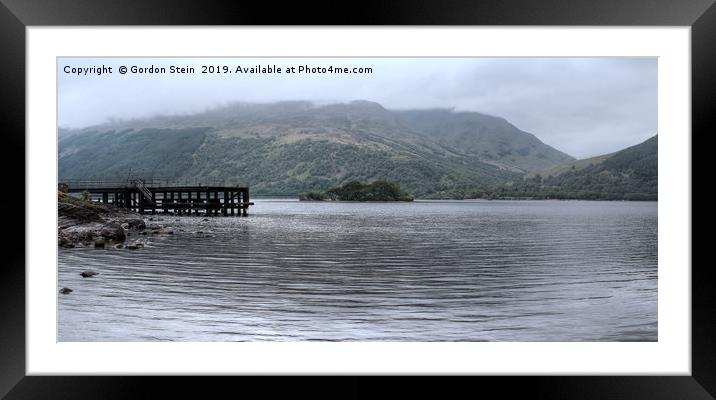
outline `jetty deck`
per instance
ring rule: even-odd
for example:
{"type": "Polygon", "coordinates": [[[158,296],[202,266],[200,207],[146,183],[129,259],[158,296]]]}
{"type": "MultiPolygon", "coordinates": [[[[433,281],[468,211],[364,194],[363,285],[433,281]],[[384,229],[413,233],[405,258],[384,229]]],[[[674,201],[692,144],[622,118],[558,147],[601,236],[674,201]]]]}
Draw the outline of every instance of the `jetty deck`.
{"type": "Polygon", "coordinates": [[[154,214],[159,213],[181,215],[235,215],[248,216],[248,207],[254,204],[249,198],[249,187],[237,185],[224,185],[217,182],[191,183],[185,181],[132,179],[125,181],[71,180],[60,181],[57,188],[68,193],[84,193],[90,200],[113,205],[143,214],[148,213],[154,214]]]}

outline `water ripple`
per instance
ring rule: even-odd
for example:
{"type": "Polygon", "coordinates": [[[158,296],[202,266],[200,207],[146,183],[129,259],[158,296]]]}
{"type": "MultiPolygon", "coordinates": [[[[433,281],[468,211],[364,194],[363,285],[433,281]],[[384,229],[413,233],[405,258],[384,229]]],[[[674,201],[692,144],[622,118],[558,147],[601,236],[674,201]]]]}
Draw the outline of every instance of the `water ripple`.
{"type": "Polygon", "coordinates": [[[146,247],[137,251],[113,249],[60,249],[58,285],[74,288],[73,294],[59,296],[60,341],[294,341],[298,340],[435,341],[656,341],[657,337],[657,203],[630,202],[485,202],[417,202],[405,204],[307,203],[259,200],[249,218],[164,217],[176,234],[150,237],[146,247]],[[89,268],[101,274],[91,279],[82,279],[78,273],[89,268]]]}

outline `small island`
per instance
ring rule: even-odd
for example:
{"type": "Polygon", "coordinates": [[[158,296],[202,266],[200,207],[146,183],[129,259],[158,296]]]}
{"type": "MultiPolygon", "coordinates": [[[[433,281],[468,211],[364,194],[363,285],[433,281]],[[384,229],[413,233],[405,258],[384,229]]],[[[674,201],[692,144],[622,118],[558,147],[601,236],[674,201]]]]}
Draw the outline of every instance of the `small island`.
{"type": "Polygon", "coordinates": [[[356,181],[351,181],[342,186],[332,188],[324,192],[318,192],[316,191],[303,193],[299,195],[299,200],[304,201],[323,201],[327,200],[338,201],[357,201],[364,202],[369,201],[392,202],[398,201],[403,202],[413,201],[413,197],[409,194],[401,190],[396,184],[386,181],[377,181],[366,184],[356,181]]]}

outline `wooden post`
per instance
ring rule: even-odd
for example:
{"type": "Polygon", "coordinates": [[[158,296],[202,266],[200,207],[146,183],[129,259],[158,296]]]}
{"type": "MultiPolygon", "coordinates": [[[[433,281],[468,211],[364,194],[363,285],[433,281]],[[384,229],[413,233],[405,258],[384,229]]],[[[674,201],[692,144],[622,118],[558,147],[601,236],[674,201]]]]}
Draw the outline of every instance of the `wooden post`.
{"type": "Polygon", "coordinates": [[[248,187],[244,189],[243,197],[245,197],[242,199],[244,203],[242,211],[242,215],[244,216],[248,216],[247,211],[249,200],[249,191],[248,187]]]}
{"type": "Polygon", "coordinates": [[[235,215],[234,203],[235,203],[234,190],[230,191],[230,203],[229,205],[230,209],[230,213],[232,216],[235,215]]]}
{"type": "Polygon", "coordinates": [[[220,203],[218,195],[218,191],[215,190],[214,193],[214,200],[212,204],[213,206],[213,214],[217,215],[219,211],[220,203]]]}
{"type": "Polygon", "coordinates": [[[178,207],[179,215],[181,215],[183,214],[182,197],[182,192],[180,191],[177,193],[178,197],[178,201],[179,205],[178,207]]]}
{"type": "Polygon", "coordinates": [[[237,211],[239,216],[243,216],[243,210],[244,196],[245,198],[243,189],[240,189],[237,194],[237,211]]]}
{"type": "Polygon", "coordinates": [[[229,199],[228,194],[228,193],[224,188],[223,195],[223,200],[222,213],[223,215],[227,215],[227,208],[229,199]]]}
{"type": "Polygon", "coordinates": [[[194,211],[195,215],[199,215],[199,203],[201,202],[201,198],[200,193],[202,192],[197,191],[196,195],[196,199],[195,203],[191,204],[194,206],[194,211]]]}
{"type": "Polygon", "coordinates": [[[210,213],[209,205],[210,199],[210,192],[208,189],[206,192],[205,208],[205,214],[207,217],[210,213]]]}
{"type": "Polygon", "coordinates": [[[144,214],[145,210],[144,205],[145,207],[144,197],[139,193],[132,193],[131,196],[130,202],[135,206],[140,214],[144,214]]]}

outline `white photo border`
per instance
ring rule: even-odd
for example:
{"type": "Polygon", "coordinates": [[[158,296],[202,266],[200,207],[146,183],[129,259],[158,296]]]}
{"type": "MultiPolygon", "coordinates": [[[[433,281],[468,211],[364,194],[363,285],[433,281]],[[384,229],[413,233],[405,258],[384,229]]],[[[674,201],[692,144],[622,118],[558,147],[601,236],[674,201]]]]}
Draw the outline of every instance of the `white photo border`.
{"type": "Polygon", "coordinates": [[[27,27],[26,179],[27,211],[26,249],[27,375],[182,374],[387,374],[586,375],[691,375],[691,126],[690,27],[281,27],[27,27]],[[70,56],[103,57],[228,57],[578,57],[658,57],[659,194],[658,223],[659,236],[658,343],[469,342],[443,343],[385,342],[374,343],[358,342],[324,343],[302,342],[199,343],[193,342],[151,343],[79,343],[57,342],[57,273],[56,211],[41,203],[44,193],[53,193],[57,185],[56,58],[70,56]]]}

